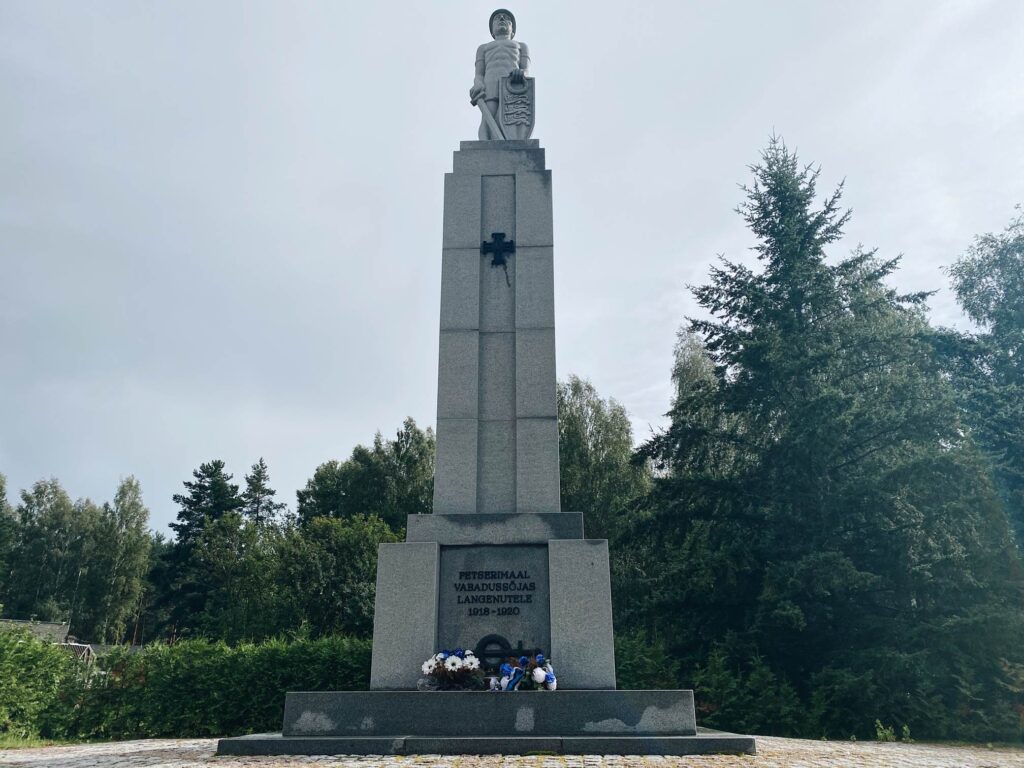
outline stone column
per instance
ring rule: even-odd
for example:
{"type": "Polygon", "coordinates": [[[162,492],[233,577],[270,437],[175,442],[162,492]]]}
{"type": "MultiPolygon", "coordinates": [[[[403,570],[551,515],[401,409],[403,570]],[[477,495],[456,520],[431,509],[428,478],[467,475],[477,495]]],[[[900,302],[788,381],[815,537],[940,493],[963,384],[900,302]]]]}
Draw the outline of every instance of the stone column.
{"type": "Polygon", "coordinates": [[[463,142],[454,159],[454,169],[445,180],[434,514],[550,513],[559,511],[558,443],[556,413],[551,176],[544,166],[544,152],[535,140],[493,142],[463,142]],[[490,242],[497,231],[516,244],[503,266],[492,266],[492,256],[481,254],[481,242],[490,242]]]}

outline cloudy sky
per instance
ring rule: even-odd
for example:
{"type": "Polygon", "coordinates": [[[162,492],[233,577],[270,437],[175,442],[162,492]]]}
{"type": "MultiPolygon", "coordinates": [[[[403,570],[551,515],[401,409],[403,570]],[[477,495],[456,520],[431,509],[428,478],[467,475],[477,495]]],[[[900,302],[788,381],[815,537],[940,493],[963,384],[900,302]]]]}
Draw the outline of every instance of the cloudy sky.
{"type": "MultiPolygon", "coordinates": [[[[222,457],[238,479],[262,455],[280,495],[289,503],[317,465],[397,428],[406,415],[432,426],[435,416],[443,175],[460,140],[474,138],[479,114],[467,103],[476,46],[486,40],[490,6],[477,2],[101,2],[5,0],[0,5],[0,459],[11,499],[39,478],[57,476],[73,496],[109,500],[121,476],[138,476],[158,531],[175,517],[172,495],[200,462],[222,457]]],[[[839,255],[861,243],[905,258],[896,282],[905,289],[938,289],[930,304],[935,322],[965,327],[941,272],[982,232],[1003,229],[1024,197],[1024,2],[998,2],[557,2],[517,2],[518,38],[530,44],[539,103],[536,131],[554,174],[558,374],[583,376],[629,409],[638,441],[663,423],[675,330],[695,308],[685,285],[704,281],[716,254],[748,260],[750,241],[735,211],[748,170],[774,131],[821,169],[823,189],[846,178],[845,201],[855,212],[839,255]]]]}

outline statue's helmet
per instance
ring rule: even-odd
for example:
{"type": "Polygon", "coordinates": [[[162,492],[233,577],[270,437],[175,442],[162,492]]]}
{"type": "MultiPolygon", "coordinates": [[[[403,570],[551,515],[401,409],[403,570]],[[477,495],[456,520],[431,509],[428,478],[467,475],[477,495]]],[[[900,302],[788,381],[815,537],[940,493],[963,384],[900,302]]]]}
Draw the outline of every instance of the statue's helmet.
{"type": "Polygon", "coordinates": [[[503,8],[499,8],[492,13],[489,20],[489,31],[493,39],[495,36],[493,30],[494,19],[500,14],[508,16],[511,21],[511,32],[510,37],[514,38],[516,30],[516,22],[514,14],[510,11],[503,8]]]}

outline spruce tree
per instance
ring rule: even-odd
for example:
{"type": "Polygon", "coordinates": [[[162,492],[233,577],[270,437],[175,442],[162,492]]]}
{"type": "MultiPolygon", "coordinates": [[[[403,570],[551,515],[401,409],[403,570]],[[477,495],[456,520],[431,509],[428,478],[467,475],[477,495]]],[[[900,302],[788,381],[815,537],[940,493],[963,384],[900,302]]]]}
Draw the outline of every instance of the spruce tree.
{"type": "MultiPolygon", "coordinates": [[[[668,635],[706,688],[729,691],[769,672],[781,687],[792,685],[809,715],[797,726],[789,715],[761,725],[767,731],[868,735],[874,718],[909,724],[915,734],[965,738],[1006,738],[1016,718],[999,659],[1021,662],[1022,650],[1011,638],[1024,627],[1021,620],[1022,575],[995,492],[957,416],[953,393],[934,353],[934,333],[924,317],[925,294],[900,294],[885,283],[899,263],[862,249],[837,260],[826,251],[839,240],[850,213],[840,208],[841,187],[818,203],[818,170],[802,166],[781,141],[773,140],[763,155],[739,210],[756,239],[756,266],[723,260],[695,295],[706,315],[689,323],[714,366],[713,376],[691,376],[689,391],[680,391],[670,413],[672,425],[643,449],[662,468],[646,533],[664,545],[665,564],[652,591],[651,625],[668,635]]],[[[722,702],[703,702],[722,713],[722,702]]]]}

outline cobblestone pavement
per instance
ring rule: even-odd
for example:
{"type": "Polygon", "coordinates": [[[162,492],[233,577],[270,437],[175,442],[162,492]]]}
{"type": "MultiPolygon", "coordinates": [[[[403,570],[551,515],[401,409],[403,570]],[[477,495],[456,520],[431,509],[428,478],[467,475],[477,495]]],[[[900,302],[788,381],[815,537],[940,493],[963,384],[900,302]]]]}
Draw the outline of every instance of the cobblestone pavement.
{"type": "Polygon", "coordinates": [[[28,749],[0,750],[0,766],[16,766],[20,768],[197,768],[209,766],[220,768],[284,768],[313,765],[355,768],[776,768],[1024,768],[1024,749],[1012,749],[861,742],[830,742],[758,737],[758,756],[651,757],[587,756],[494,756],[472,757],[416,756],[398,757],[363,756],[355,757],[215,757],[216,740],[150,740],[28,749]]]}

